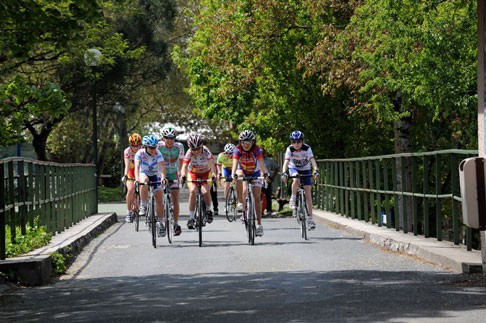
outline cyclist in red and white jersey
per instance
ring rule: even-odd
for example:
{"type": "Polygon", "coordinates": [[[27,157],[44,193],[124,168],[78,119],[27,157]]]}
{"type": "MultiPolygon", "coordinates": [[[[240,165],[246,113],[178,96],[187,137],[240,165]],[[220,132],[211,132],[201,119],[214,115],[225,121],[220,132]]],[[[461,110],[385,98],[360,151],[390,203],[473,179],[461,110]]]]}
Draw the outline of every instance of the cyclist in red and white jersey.
{"type": "MultiPolygon", "coordinates": [[[[304,143],[304,133],[298,130],[292,132],[289,138],[292,144],[287,147],[284,158],[284,162],[282,170],[282,179],[285,184],[287,183],[287,169],[290,176],[294,176],[297,174],[311,175],[311,165],[314,170],[313,174],[314,180],[317,180],[319,173],[316,161],[310,146],[304,143]]],[[[313,221],[312,204],[312,193],[311,189],[312,185],[312,177],[302,177],[304,188],[306,195],[306,203],[308,207],[308,212],[309,216],[307,221],[309,229],[315,229],[315,222],[313,221]]],[[[296,196],[300,183],[299,178],[294,178],[291,188],[291,196],[289,204],[293,208],[295,208],[296,202],[296,196]]]]}
{"type": "MultiPolygon", "coordinates": [[[[203,143],[203,138],[200,134],[192,133],[188,136],[187,143],[189,148],[184,158],[181,173],[181,182],[184,182],[188,175],[190,180],[194,181],[200,178],[207,181],[211,172],[214,178],[217,173],[214,161],[214,156],[210,151],[203,143]]],[[[190,229],[195,229],[195,216],[197,185],[190,185],[189,202],[189,209],[190,217],[186,226],[190,229]]],[[[211,210],[212,199],[211,201],[210,188],[207,182],[202,183],[202,191],[204,200],[206,207],[206,213],[209,224],[213,221],[213,214],[211,210]]]]}
{"type": "MultiPolygon", "coordinates": [[[[262,171],[264,177],[268,177],[268,172],[263,159],[263,155],[261,149],[256,143],[256,135],[250,130],[243,130],[239,136],[239,142],[233,154],[233,159],[232,176],[235,181],[238,176],[253,176],[258,177],[262,176],[262,171]]],[[[264,236],[263,227],[261,223],[262,210],[261,195],[261,186],[263,185],[263,181],[259,180],[253,180],[253,193],[255,201],[255,209],[257,217],[257,223],[256,236],[264,236]]],[[[246,195],[248,183],[244,181],[243,186],[243,190],[241,199],[246,195]]]]}
{"type": "Polygon", "coordinates": [[[132,222],[133,218],[131,211],[131,205],[133,201],[135,192],[135,175],[134,173],[135,165],[134,161],[135,155],[140,148],[142,139],[139,134],[134,133],[129,136],[129,146],[124,151],[124,175],[122,178],[122,180],[125,185],[127,189],[126,197],[127,213],[125,220],[127,222],[132,222]]]}
{"type": "MultiPolygon", "coordinates": [[[[135,154],[135,178],[138,183],[143,183],[159,181],[164,182],[166,181],[166,172],[164,160],[161,152],[157,148],[158,140],[155,136],[151,135],[149,136],[144,136],[142,140],[142,145],[146,147],[141,149],[135,154]]],[[[163,237],[166,233],[163,219],[164,215],[164,209],[162,201],[163,196],[162,185],[156,184],[154,187],[154,192],[156,204],[156,214],[158,218],[157,225],[159,228],[159,235],[163,237]]],[[[141,202],[140,211],[140,215],[144,216],[146,212],[146,208],[148,201],[148,185],[140,185],[140,196],[141,202]]]]}

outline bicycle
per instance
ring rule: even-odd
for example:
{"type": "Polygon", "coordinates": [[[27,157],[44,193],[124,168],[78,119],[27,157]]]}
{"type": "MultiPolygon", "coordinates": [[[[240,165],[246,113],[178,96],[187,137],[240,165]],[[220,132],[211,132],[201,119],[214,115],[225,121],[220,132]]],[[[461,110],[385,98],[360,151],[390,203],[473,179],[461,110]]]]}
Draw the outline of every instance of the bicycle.
{"type": "Polygon", "coordinates": [[[175,233],[174,222],[175,224],[174,216],[174,212],[173,205],[171,197],[170,188],[170,184],[166,185],[165,186],[164,191],[164,195],[163,199],[164,209],[166,228],[166,232],[168,239],[169,244],[171,244],[175,233]]]}
{"type": "Polygon", "coordinates": [[[138,185],[149,185],[149,197],[147,205],[145,224],[148,226],[152,239],[152,244],[155,249],[156,245],[158,233],[157,222],[157,218],[155,210],[155,201],[154,186],[163,183],[160,181],[152,181],[145,183],[139,183],[138,185]]]}
{"type": "Polygon", "coordinates": [[[210,181],[206,179],[197,178],[196,180],[190,180],[186,179],[185,182],[194,183],[197,187],[196,202],[195,217],[196,229],[198,230],[199,242],[199,246],[202,247],[202,229],[206,224],[207,220],[206,209],[202,191],[202,185],[210,181]]]}
{"type": "Polygon", "coordinates": [[[228,187],[228,191],[226,192],[225,203],[225,211],[227,219],[230,222],[236,221],[238,212],[236,207],[237,205],[237,197],[235,183],[230,183],[232,184],[228,187]]]}
{"type": "MultiPolygon", "coordinates": [[[[130,217],[131,219],[134,223],[135,231],[139,232],[139,208],[140,200],[138,188],[140,188],[135,183],[135,193],[132,201],[130,205],[130,217]]],[[[124,182],[124,195],[128,194],[127,193],[127,189],[126,182],[124,182]]],[[[126,180],[135,181],[135,178],[131,178],[127,177],[126,180]]]]}
{"type": "Polygon", "coordinates": [[[247,186],[247,191],[245,199],[245,204],[242,217],[244,222],[248,237],[248,242],[253,246],[255,242],[256,230],[256,221],[257,219],[255,206],[255,202],[253,194],[253,185],[254,187],[253,181],[258,180],[263,180],[264,182],[265,177],[248,176],[238,177],[237,181],[238,180],[247,181],[248,185],[247,186]]]}
{"type": "Polygon", "coordinates": [[[301,235],[304,240],[308,240],[307,231],[307,221],[309,213],[308,212],[306,198],[306,194],[305,192],[302,178],[307,177],[313,177],[313,174],[298,174],[291,176],[288,178],[299,178],[299,187],[297,191],[296,200],[296,205],[294,210],[296,219],[301,229],[301,235]]]}

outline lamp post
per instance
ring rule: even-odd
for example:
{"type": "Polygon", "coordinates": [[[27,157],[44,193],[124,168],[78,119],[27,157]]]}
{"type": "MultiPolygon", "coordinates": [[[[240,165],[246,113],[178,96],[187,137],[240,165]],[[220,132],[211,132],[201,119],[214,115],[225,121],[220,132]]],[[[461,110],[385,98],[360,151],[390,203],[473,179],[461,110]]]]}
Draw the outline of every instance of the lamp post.
{"type": "Polygon", "coordinates": [[[123,144],[125,143],[126,137],[126,133],[125,110],[126,110],[125,106],[120,103],[121,102],[116,102],[114,106],[113,105],[113,110],[117,113],[118,121],[118,131],[120,138],[120,143],[122,148],[121,151],[120,162],[121,160],[120,166],[120,170],[122,176],[124,173],[124,166],[125,168],[124,161],[123,144]]]}
{"type": "Polygon", "coordinates": [[[84,56],[84,59],[87,66],[91,67],[93,75],[92,86],[92,111],[93,115],[92,117],[93,131],[92,135],[93,147],[93,162],[96,168],[95,173],[95,213],[99,212],[98,211],[98,175],[99,173],[97,163],[97,113],[96,90],[96,69],[102,56],[102,54],[98,49],[92,48],[87,50],[84,56]]]}

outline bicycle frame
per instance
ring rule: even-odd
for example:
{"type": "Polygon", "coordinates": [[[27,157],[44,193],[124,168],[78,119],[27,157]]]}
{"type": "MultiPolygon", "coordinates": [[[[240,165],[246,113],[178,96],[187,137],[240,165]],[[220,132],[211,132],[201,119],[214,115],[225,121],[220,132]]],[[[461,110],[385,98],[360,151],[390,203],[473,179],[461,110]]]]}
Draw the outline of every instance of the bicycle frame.
{"type": "Polygon", "coordinates": [[[235,221],[237,218],[237,212],[236,207],[237,203],[236,190],[236,186],[234,182],[232,182],[228,188],[226,192],[225,201],[225,210],[226,216],[228,221],[231,222],[235,221]]]}
{"type": "MultiPolygon", "coordinates": [[[[139,232],[139,217],[140,219],[139,212],[139,206],[140,202],[139,189],[138,185],[135,183],[135,190],[133,199],[130,206],[130,211],[132,219],[135,225],[135,231],[139,232]]],[[[125,180],[129,181],[136,181],[135,180],[135,178],[128,178],[125,180]]],[[[125,190],[127,190],[127,187],[125,182],[125,190]]],[[[127,192],[128,191],[125,191],[125,196],[127,192]]]]}
{"type": "Polygon", "coordinates": [[[314,175],[308,174],[297,174],[289,177],[293,179],[298,177],[299,181],[299,186],[297,191],[296,202],[296,217],[297,221],[300,226],[301,230],[301,235],[304,240],[308,240],[307,231],[307,220],[309,212],[308,212],[306,195],[302,178],[307,177],[311,177],[314,175]]]}
{"type": "Polygon", "coordinates": [[[209,182],[208,178],[204,180],[200,178],[195,179],[197,180],[185,180],[189,183],[193,183],[197,186],[196,201],[195,217],[197,230],[198,230],[199,242],[199,246],[202,247],[202,227],[206,225],[207,220],[205,212],[205,204],[202,189],[203,184],[209,182]]]}
{"type": "Polygon", "coordinates": [[[257,218],[255,205],[255,201],[253,193],[253,188],[254,186],[253,181],[258,180],[263,180],[264,182],[264,177],[248,176],[244,176],[236,179],[248,182],[246,195],[245,200],[245,205],[243,213],[243,218],[247,232],[248,236],[248,242],[253,246],[255,242],[256,230],[256,224],[257,218]]]}
{"type": "Polygon", "coordinates": [[[163,183],[160,181],[153,181],[155,182],[139,183],[139,185],[149,185],[149,197],[147,206],[146,221],[146,225],[148,224],[150,235],[151,233],[153,247],[156,248],[157,234],[158,236],[157,227],[157,218],[155,210],[156,207],[155,202],[154,186],[163,183]]]}
{"type": "Polygon", "coordinates": [[[168,239],[168,241],[171,245],[174,234],[174,213],[173,206],[170,189],[170,184],[164,187],[164,199],[163,197],[164,210],[166,226],[166,231],[168,239]]]}

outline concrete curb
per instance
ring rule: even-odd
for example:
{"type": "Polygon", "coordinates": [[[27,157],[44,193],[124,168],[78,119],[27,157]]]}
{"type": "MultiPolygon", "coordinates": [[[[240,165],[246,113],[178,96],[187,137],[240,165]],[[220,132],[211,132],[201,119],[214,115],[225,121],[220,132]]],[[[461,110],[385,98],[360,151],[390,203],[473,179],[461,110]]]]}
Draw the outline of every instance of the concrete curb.
{"type": "Polygon", "coordinates": [[[380,227],[366,222],[344,217],[334,213],[314,209],[313,212],[316,218],[330,226],[342,230],[359,237],[373,244],[391,251],[398,252],[418,257],[426,261],[434,263],[455,272],[462,273],[482,273],[482,258],[480,250],[467,251],[465,247],[456,245],[448,241],[439,241],[434,238],[425,238],[421,236],[415,236],[411,233],[405,234],[394,229],[389,229],[385,227],[380,227]]]}
{"type": "Polygon", "coordinates": [[[103,213],[92,215],[53,237],[49,245],[35,250],[24,256],[20,257],[9,258],[0,262],[0,272],[4,273],[8,276],[14,276],[20,284],[35,286],[47,284],[54,275],[52,265],[51,255],[54,251],[65,255],[69,254],[72,259],[79,254],[85,245],[113,224],[117,222],[117,217],[116,213],[103,213]]]}

